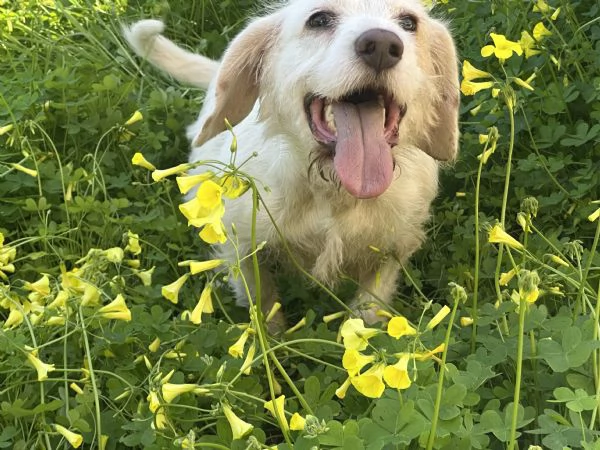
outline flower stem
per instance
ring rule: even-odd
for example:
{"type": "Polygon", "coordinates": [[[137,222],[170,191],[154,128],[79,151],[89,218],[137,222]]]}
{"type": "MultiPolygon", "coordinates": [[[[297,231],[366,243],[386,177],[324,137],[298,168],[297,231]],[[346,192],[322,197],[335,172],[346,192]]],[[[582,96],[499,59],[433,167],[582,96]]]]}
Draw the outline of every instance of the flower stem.
{"type": "Polygon", "coordinates": [[[518,411],[520,398],[520,394],[522,375],[523,357],[525,316],[527,309],[527,304],[524,296],[521,296],[519,306],[519,330],[517,346],[517,365],[516,372],[515,389],[513,401],[513,407],[510,434],[510,440],[508,450],[512,450],[515,448],[516,440],[516,433],[518,418],[518,411]]]}
{"type": "MultiPolygon", "coordinates": [[[[478,321],[478,293],[480,269],[480,252],[479,219],[480,193],[481,176],[482,174],[484,159],[483,154],[480,159],[475,188],[475,224],[475,256],[474,275],[472,299],[471,316],[473,320],[471,338],[471,353],[475,352],[478,321]]],[[[487,149],[487,144],[484,151],[487,149]]]]}
{"type": "Polygon", "coordinates": [[[440,373],[438,379],[436,397],[432,419],[431,428],[427,444],[426,450],[431,450],[435,442],[436,432],[443,392],[443,386],[446,368],[446,361],[452,329],[459,302],[459,299],[455,299],[454,305],[450,317],[449,322],[444,341],[445,347],[442,355],[440,367],[440,373]]]}
{"type": "Polygon", "coordinates": [[[94,397],[96,420],[96,430],[99,441],[100,442],[102,434],[101,425],[101,416],[99,396],[100,396],[97,387],[96,379],[93,366],[89,341],[83,315],[82,307],[80,306],[78,311],[81,324],[82,335],[85,348],[87,362],[91,385],[94,397]]]}

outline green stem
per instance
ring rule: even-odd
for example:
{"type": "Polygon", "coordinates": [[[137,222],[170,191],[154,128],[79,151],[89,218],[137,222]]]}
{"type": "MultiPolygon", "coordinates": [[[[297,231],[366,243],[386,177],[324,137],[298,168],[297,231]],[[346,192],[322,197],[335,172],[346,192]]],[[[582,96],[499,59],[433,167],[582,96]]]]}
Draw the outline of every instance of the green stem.
{"type": "Polygon", "coordinates": [[[515,389],[513,401],[513,408],[510,433],[510,440],[508,450],[513,450],[516,443],[516,439],[518,416],[518,410],[520,398],[520,394],[522,375],[523,358],[525,317],[527,309],[527,303],[522,295],[521,297],[519,307],[519,330],[517,346],[517,365],[516,372],[515,389]]]}
{"type": "Polygon", "coordinates": [[[443,392],[443,386],[446,368],[446,362],[450,339],[455,317],[459,304],[459,300],[455,299],[444,341],[445,347],[442,355],[440,367],[440,374],[438,380],[435,404],[432,419],[431,428],[427,444],[426,450],[431,450],[435,442],[436,432],[443,392]]]}
{"type": "MultiPolygon", "coordinates": [[[[266,338],[266,330],[263,318],[260,276],[256,238],[256,227],[258,206],[258,189],[254,184],[252,187],[252,197],[253,205],[252,214],[251,237],[252,262],[254,271],[255,287],[255,305],[254,312],[256,319],[257,336],[263,355],[263,361],[266,371],[269,388],[269,392],[274,406],[276,397],[274,386],[273,377],[269,362],[269,345],[266,338]]],[[[287,444],[293,446],[286,424],[286,417],[280,417],[278,409],[274,407],[275,416],[287,444]]],[[[276,360],[274,356],[270,359],[276,360]]]]}
{"type": "MultiPolygon", "coordinates": [[[[593,424],[594,424],[600,408],[600,368],[599,364],[600,360],[600,350],[595,350],[593,354],[593,370],[596,392],[597,403],[592,413],[590,421],[590,429],[593,429],[593,424]]],[[[597,294],[594,317],[593,340],[594,342],[598,340],[600,315],[600,282],[596,293],[597,294]]]]}
{"type": "Polygon", "coordinates": [[[487,148],[487,142],[480,160],[477,175],[475,190],[475,259],[472,304],[471,316],[473,320],[471,338],[471,353],[475,353],[478,321],[478,294],[480,270],[480,253],[479,218],[480,196],[480,188],[484,159],[483,155],[487,148]]]}
{"type": "Polygon", "coordinates": [[[598,245],[600,238],[600,219],[596,219],[597,225],[594,240],[587,259],[578,294],[576,305],[583,305],[583,298],[585,287],[587,280],[593,261],[598,245]]]}
{"type": "MultiPolygon", "coordinates": [[[[98,442],[101,442],[102,436],[101,422],[100,397],[97,387],[96,379],[91,356],[91,352],[86,328],[83,313],[81,305],[78,311],[81,324],[82,335],[85,349],[91,385],[94,397],[96,420],[96,427],[98,438],[98,442]]],[[[100,444],[98,444],[98,448],[100,449],[100,444]]]]}

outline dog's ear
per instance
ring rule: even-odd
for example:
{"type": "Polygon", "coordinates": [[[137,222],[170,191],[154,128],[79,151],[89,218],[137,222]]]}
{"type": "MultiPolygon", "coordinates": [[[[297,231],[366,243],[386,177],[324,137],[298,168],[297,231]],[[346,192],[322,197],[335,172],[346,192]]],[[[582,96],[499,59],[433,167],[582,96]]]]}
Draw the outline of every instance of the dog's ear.
{"type": "Polygon", "coordinates": [[[215,80],[215,105],[199,133],[193,141],[193,146],[199,146],[226,129],[225,118],[234,126],[245,118],[251,111],[258,97],[260,80],[262,75],[265,54],[269,52],[278,34],[279,24],[279,17],[274,14],[256,20],[249,24],[231,43],[224,55],[215,80]]]}
{"type": "Polygon", "coordinates": [[[426,132],[423,141],[419,146],[424,151],[437,160],[446,161],[455,159],[458,151],[458,141],[459,135],[458,120],[460,97],[458,73],[458,61],[453,40],[446,26],[432,19],[428,28],[428,35],[431,63],[430,67],[433,86],[435,92],[432,92],[433,102],[434,121],[426,132]]]}

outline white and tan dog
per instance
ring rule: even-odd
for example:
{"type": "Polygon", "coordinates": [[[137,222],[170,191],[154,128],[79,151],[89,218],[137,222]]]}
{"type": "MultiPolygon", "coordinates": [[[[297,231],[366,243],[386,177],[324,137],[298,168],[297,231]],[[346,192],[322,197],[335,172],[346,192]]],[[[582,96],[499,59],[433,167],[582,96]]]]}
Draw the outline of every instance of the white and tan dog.
{"type": "MultiPolygon", "coordinates": [[[[243,169],[267,188],[260,193],[290,249],[302,260],[317,279],[332,285],[342,272],[354,278],[361,284],[353,308],[372,303],[375,298],[388,303],[395,291],[399,262],[405,261],[420,245],[424,237],[423,227],[438,186],[438,160],[452,160],[457,153],[459,92],[456,54],[451,36],[444,24],[430,17],[418,0],[291,0],[268,15],[254,20],[231,42],[220,63],[185,51],[161,35],[163,22],[144,19],[124,31],[129,44],[139,54],[180,81],[209,89],[199,118],[189,129],[192,150],[189,161],[214,159],[229,163],[231,134],[225,132],[225,118],[233,124],[239,145],[238,162],[251,158],[243,169]],[[394,254],[396,258],[382,258],[382,254],[394,254]]],[[[224,224],[235,223],[242,256],[250,251],[252,206],[250,195],[228,202],[224,224]]],[[[263,207],[258,213],[257,242],[267,241],[262,259],[283,256],[281,240],[263,207]]],[[[260,269],[265,310],[270,308],[277,295],[267,263],[260,269]]],[[[214,248],[220,257],[235,261],[235,250],[227,244],[214,248]]],[[[231,279],[240,303],[247,299],[240,281],[231,279]]],[[[243,267],[248,281],[254,280],[250,266],[243,267]]]]}

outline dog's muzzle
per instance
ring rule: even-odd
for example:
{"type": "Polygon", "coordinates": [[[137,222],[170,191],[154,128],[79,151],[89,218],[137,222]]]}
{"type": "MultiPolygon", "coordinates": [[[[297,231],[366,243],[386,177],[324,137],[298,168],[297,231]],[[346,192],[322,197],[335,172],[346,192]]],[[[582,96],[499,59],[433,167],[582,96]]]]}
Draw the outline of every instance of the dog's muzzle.
{"type": "Polygon", "coordinates": [[[399,124],[406,111],[406,105],[402,106],[394,100],[392,96],[384,90],[376,89],[366,89],[351,93],[336,100],[310,95],[305,98],[305,108],[313,136],[321,144],[334,149],[334,168],[343,187],[354,197],[365,199],[377,197],[383,193],[393,181],[394,163],[391,148],[397,144],[399,124]]]}

